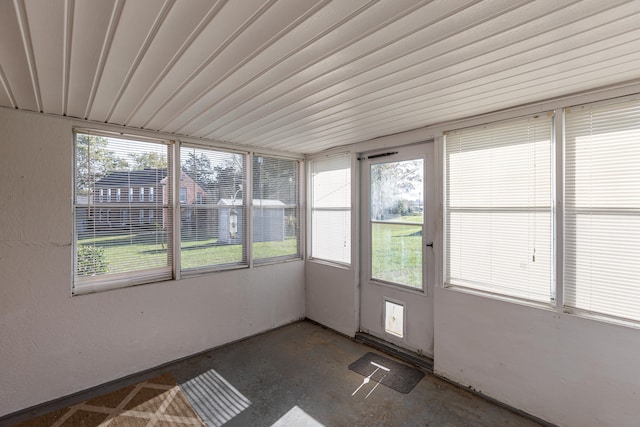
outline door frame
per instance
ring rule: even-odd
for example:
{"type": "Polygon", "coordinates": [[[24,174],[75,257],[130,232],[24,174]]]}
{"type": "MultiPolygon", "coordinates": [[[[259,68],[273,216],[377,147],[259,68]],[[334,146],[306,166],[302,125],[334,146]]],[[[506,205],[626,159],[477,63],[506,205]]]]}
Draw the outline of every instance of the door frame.
{"type": "Polygon", "coordinates": [[[428,141],[382,150],[373,150],[360,153],[358,157],[359,168],[358,173],[360,209],[358,215],[360,241],[358,282],[359,286],[358,299],[358,330],[374,337],[422,355],[433,356],[434,315],[433,299],[438,257],[437,251],[442,249],[435,243],[436,233],[436,218],[439,204],[436,180],[436,145],[434,139],[428,141]],[[423,158],[423,182],[421,191],[423,200],[422,267],[423,289],[418,289],[386,282],[371,280],[371,243],[372,239],[370,221],[370,169],[373,164],[414,159],[423,158]],[[385,331],[384,307],[387,301],[402,304],[404,308],[403,315],[404,336],[401,338],[385,331]],[[434,246],[427,246],[430,242],[434,246]]]}

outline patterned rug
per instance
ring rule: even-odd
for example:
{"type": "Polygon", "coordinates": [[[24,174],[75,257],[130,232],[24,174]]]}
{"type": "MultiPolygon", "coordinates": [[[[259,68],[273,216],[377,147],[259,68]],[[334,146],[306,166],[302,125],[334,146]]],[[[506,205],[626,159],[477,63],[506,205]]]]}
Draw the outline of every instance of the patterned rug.
{"type": "Polygon", "coordinates": [[[16,427],[48,427],[105,426],[116,427],[120,426],[135,427],[201,426],[205,426],[171,375],[166,374],[137,384],[126,387],[70,407],[55,411],[17,425],[16,427]]]}

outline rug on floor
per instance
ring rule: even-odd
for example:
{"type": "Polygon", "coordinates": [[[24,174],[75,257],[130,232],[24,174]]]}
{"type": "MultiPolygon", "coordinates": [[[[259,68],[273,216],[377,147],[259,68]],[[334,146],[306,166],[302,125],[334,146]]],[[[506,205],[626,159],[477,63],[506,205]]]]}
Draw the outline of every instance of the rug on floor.
{"type": "Polygon", "coordinates": [[[113,392],[58,410],[19,424],[15,427],[63,427],[82,426],[139,427],[200,426],[204,425],[172,376],[167,373],[140,383],[122,388],[113,392]]]}
{"type": "Polygon", "coordinates": [[[421,370],[395,361],[375,353],[369,352],[348,366],[349,369],[362,375],[372,381],[380,383],[394,390],[404,394],[409,393],[425,375],[421,370]]]}

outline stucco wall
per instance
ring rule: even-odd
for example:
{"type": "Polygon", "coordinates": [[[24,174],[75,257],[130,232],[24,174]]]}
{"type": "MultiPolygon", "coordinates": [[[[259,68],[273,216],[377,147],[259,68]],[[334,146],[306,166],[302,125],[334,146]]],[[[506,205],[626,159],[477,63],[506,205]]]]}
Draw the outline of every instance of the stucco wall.
{"type": "Polygon", "coordinates": [[[304,262],[297,261],[205,275],[197,277],[71,297],[72,253],[72,121],[0,108],[0,416],[137,372],[281,325],[304,317],[304,262]]]}

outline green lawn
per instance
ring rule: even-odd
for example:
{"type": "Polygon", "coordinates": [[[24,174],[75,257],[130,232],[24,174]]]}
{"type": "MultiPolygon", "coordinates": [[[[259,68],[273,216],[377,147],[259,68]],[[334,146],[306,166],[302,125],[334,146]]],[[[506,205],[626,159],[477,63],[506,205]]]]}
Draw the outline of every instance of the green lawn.
{"type": "MultiPolygon", "coordinates": [[[[421,233],[422,225],[373,223],[372,228],[372,274],[373,278],[417,288],[422,288],[422,238],[421,233]]],[[[399,218],[394,221],[403,222],[422,222],[422,216],[408,216],[399,218]]]]}
{"type": "MultiPolygon", "coordinates": [[[[108,265],[108,273],[115,273],[167,266],[168,258],[168,253],[164,233],[151,233],[129,234],[81,239],[77,242],[81,245],[94,245],[103,249],[104,257],[108,265]]],[[[182,242],[181,249],[181,265],[183,269],[213,265],[240,263],[242,259],[242,244],[217,244],[217,238],[197,241],[187,240],[182,242]]],[[[291,255],[297,253],[296,238],[288,238],[283,241],[277,242],[258,242],[253,244],[253,259],[291,255]]]]}

